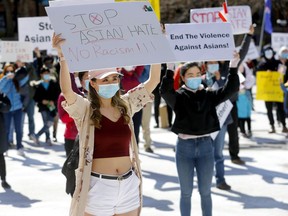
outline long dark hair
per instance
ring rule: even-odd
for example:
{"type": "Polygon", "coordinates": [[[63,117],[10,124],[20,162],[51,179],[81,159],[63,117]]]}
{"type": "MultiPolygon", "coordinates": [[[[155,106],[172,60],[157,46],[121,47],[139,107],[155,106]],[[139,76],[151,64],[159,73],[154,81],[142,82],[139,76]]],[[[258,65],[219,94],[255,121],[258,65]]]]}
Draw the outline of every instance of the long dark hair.
{"type": "MultiPolygon", "coordinates": [[[[102,116],[100,110],[100,99],[98,94],[94,88],[89,84],[88,99],[91,103],[92,111],[91,120],[92,120],[95,127],[99,129],[100,127],[101,129],[101,122],[102,116]]],[[[120,111],[124,119],[125,124],[128,124],[130,120],[130,118],[128,114],[128,108],[126,104],[120,97],[120,89],[112,98],[112,105],[113,107],[117,107],[120,111]]],[[[96,81],[96,79],[94,80],[93,78],[93,81],[96,81]]]]}
{"type": "MultiPolygon", "coordinates": [[[[3,70],[3,74],[6,75],[8,73],[8,69],[9,67],[13,68],[14,76],[15,74],[15,69],[16,69],[14,65],[12,64],[8,64],[10,65],[6,65],[3,70]]],[[[15,75],[13,79],[12,80],[12,81],[17,91],[18,92],[19,92],[20,86],[19,82],[16,78],[15,80],[15,75]]]]}

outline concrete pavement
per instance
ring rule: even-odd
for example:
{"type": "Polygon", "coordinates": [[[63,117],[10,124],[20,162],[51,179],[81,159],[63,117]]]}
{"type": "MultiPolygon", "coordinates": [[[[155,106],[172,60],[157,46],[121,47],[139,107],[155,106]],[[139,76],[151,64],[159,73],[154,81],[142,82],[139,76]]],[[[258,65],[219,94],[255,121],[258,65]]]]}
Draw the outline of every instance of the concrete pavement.
{"type": "MultiPolygon", "coordinates": [[[[232,191],[221,191],[215,187],[215,180],[213,179],[212,197],[213,201],[213,216],[230,216],[234,215],[249,216],[288,216],[288,151],[285,135],[281,133],[281,127],[276,127],[277,133],[272,135],[267,133],[269,125],[264,106],[264,101],[255,101],[255,111],[252,116],[253,139],[240,138],[241,147],[239,156],[247,162],[245,166],[231,164],[226,145],[224,152],[226,158],[225,165],[227,183],[232,186],[232,191]]],[[[51,147],[44,144],[36,148],[27,137],[27,121],[25,121],[24,134],[25,158],[17,155],[15,150],[9,150],[6,160],[7,166],[7,180],[12,187],[11,191],[0,188],[0,216],[46,216],[50,215],[61,216],[68,215],[70,198],[65,192],[65,179],[61,172],[61,167],[65,159],[65,155],[62,135],[64,130],[64,125],[59,122],[58,138],[59,142],[51,147]]],[[[151,123],[154,154],[143,152],[143,142],[140,143],[140,150],[144,180],[144,206],[142,216],[179,216],[179,187],[174,159],[173,147],[175,146],[176,136],[172,133],[165,129],[153,129],[154,118],[151,123]]],[[[192,215],[201,215],[200,202],[196,178],[192,201],[192,215]]],[[[43,124],[40,115],[36,112],[36,124],[37,130],[43,124]]]]}

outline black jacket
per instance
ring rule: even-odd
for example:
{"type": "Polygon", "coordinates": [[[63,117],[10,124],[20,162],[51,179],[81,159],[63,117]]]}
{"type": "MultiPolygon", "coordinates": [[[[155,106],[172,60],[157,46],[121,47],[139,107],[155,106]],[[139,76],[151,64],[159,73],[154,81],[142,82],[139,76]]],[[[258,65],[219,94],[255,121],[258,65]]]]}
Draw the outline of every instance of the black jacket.
{"type": "Polygon", "coordinates": [[[239,80],[236,68],[231,68],[229,73],[228,80],[224,87],[219,89],[215,91],[208,91],[205,89],[194,92],[188,90],[182,87],[175,91],[173,87],[173,77],[168,75],[164,76],[160,87],[160,91],[161,95],[165,100],[168,105],[174,110],[176,116],[171,131],[177,134],[180,133],[191,135],[202,135],[211,133],[216,131],[220,129],[218,117],[216,111],[216,106],[228,99],[239,90],[239,80]]]}
{"type": "Polygon", "coordinates": [[[11,104],[9,99],[1,93],[0,94],[0,138],[0,155],[8,150],[8,142],[7,137],[5,124],[4,120],[4,116],[3,113],[8,112],[9,112],[10,108],[11,108],[11,104]]]}

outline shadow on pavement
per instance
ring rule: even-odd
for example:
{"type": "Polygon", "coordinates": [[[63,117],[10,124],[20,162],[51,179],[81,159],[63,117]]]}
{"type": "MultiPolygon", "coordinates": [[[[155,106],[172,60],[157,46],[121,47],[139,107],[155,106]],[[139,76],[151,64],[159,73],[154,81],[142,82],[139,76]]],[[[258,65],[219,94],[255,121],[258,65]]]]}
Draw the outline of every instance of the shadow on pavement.
{"type": "Polygon", "coordinates": [[[10,205],[14,207],[21,208],[30,208],[32,204],[37,202],[41,202],[41,200],[39,200],[31,199],[22,194],[11,189],[9,189],[5,191],[7,192],[0,193],[0,206],[3,205],[10,205]]]}
{"type": "Polygon", "coordinates": [[[265,209],[277,208],[279,209],[288,210],[288,204],[280,201],[278,201],[270,197],[258,196],[253,196],[247,195],[236,191],[230,190],[232,191],[227,191],[232,195],[212,192],[212,194],[214,194],[220,196],[226,197],[228,200],[237,202],[242,203],[243,203],[243,208],[246,209],[254,209],[258,208],[265,209]]]}
{"type": "Polygon", "coordinates": [[[175,210],[171,207],[173,204],[173,202],[167,199],[168,200],[159,200],[149,197],[148,197],[144,195],[143,198],[143,207],[159,209],[157,210],[162,211],[173,211],[175,210]]]}

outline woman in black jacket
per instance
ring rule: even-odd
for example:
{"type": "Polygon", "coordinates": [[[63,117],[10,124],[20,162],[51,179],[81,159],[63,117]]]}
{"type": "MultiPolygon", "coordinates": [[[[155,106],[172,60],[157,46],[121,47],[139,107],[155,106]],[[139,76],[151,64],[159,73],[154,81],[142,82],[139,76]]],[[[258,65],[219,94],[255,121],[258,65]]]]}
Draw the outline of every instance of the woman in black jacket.
{"type": "Polygon", "coordinates": [[[228,99],[239,90],[239,79],[237,73],[237,67],[239,60],[239,54],[235,53],[233,58],[230,62],[230,70],[227,83],[224,87],[214,91],[205,90],[202,84],[201,69],[197,63],[187,63],[182,66],[181,71],[181,79],[185,84],[176,91],[173,88],[173,75],[166,73],[162,81],[160,88],[161,95],[169,106],[175,111],[175,120],[172,126],[171,131],[177,134],[178,138],[176,148],[176,165],[181,189],[180,204],[181,216],[189,216],[191,211],[191,199],[193,187],[194,167],[197,173],[198,185],[201,198],[202,216],[212,216],[211,186],[213,174],[214,160],[214,156],[213,145],[210,133],[220,130],[219,122],[216,110],[216,106],[228,99]]]}
{"type": "Polygon", "coordinates": [[[0,94],[0,138],[1,136],[0,143],[0,168],[1,184],[4,189],[8,189],[12,187],[7,183],[6,178],[6,165],[5,161],[4,154],[8,149],[8,142],[6,134],[6,130],[3,113],[5,112],[9,112],[11,105],[10,100],[1,93],[0,94]]]}

